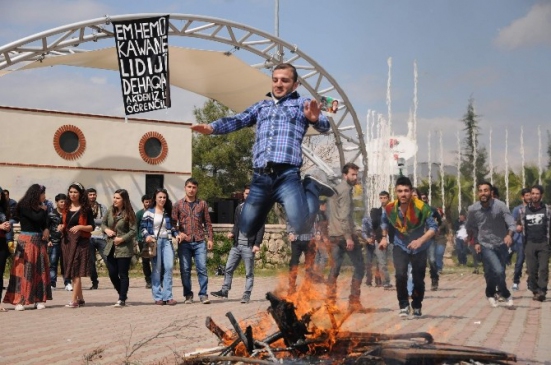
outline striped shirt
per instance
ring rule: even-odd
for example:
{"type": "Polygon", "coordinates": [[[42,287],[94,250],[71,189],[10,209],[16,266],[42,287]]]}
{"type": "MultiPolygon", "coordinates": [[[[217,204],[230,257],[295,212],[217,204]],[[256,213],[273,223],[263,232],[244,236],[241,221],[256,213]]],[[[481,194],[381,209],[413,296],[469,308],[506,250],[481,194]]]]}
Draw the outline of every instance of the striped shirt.
{"type": "Polygon", "coordinates": [[[213,242],[213,230],[210,217],[208,210],[208,206],[206,202],[198,199],[192,202],[188,202],[181,198],[173,207],[172,214],[172,219],[178,223],[178,231],[186,234],[189,239],[185,242],[197,242],[205,240],[205,231],[207,232],[208,240],[213,242]]]}

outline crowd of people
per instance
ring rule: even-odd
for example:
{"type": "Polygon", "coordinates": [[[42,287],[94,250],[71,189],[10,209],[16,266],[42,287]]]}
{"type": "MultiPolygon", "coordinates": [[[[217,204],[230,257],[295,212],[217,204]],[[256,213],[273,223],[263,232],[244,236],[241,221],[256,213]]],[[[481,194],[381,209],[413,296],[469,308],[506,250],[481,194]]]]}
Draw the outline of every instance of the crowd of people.
{"type": "MultiPolygon", "coordinates": [[[[428,194],[415,188],[409,178],[401,176],[395,181],[393,202],[388,191],[379,192],[380,207],[372,208],[362,221],[361,230],[355,229],[353,189],[357,183],[359,167],[353,163],[344,164],[340,184],[331,186],[310,175],[301,178],[302,155],[301,144],[310,125],[322,134],[330,130],[329,121],[317,101],[301,97],[296,90],[300,84],[295,67],[286,63],[275,66],[272,73],[272,90],[268,98],[253,105],[243,112],[205,124],[193,125],[192,130],[197,133],[219,135],[256,125],[256,137],[252,152],[253,170],[251,183],[244,188],[244,201],[236,208],[234,226],[228,237],[233,243],[224,272],[222,289],[209,293],[216,298],[228,298],[234,273],[240,261],[245,263],[246,279],[241,303],[249,303],[254,283],[254,259],[262,242],[266,217],[276,202],[285,209],[290,251],[288,296],[298,295],[313,283],[325,283],[327,303],[336,306],[338,280],[345,256],[349,257],[353,267],[348,304],[350,311],[362,310],[360,295],[364,276],[366,285],[393,290],[388,263],[394,264],[396,294],[400,316],[422,317],[426,270],[428,264],[432,290],[438,290],[448,232],[442,212],[428,204],[428,194]],[[305,274],[300,287],[297,280],[301,255],[305,257],[305,274]]],[[[135,214],[127,190],[118,188],[113,194],[111,206],[107,207],[97,202],[97,191],[76,182],[70,184],[66,193],[55,195],[55,205],[46,199],[46,188],[39,184],[32,184],[18,203],[10,198],[7,189],[0,194],[0,272],[3,276],[13,237],[12,223],[19,221],[21,228],[13,258],[7,290],[2,302],[14,305],[18,312],[33,304],[36,309],[44,309],[57,284],[58,267],[60,263],[65,290],[73,292],[67,308],[79,308],[85,305],[82,277],[91,277],[91,291],[100,285],[95,263],[98,252],[106,264],[110,280],[117,293],[114,308],[125,308],[129,286],[129,272],[136,243],[143,255],[142,264],[145,281],[155,305],[177,305],[173,290],[173,267],[177,255],[183,289],[184,304],[192,304],[195,298],[191,278],[191,268],[195,265],[199,284],[198,301],[209,305],[207,262],[207,252],[215,245],[207,202],[198,198],[198,180],[189,177],[184,184],[185,196],[173,204],[166,189],[158,188],[152,196],[142,196],[143,207],[135,214]]],[[[511,213],[491,183],[478,183],[478,200],[454,223],[455,245],[459,265],[467,265],[467,252],[473,255],[474,273],[479,273],[478,264],[482,263],[486,285],[485,295],[494,308],[500,300],[513,307],[513,299],[505,279],[505,267],[513,252],[517,253],[512,290],[518,290],[524,259],[528,270],[528,286],[537,301],[546,300],[551,219],[551,208],[542,203],[543,188],[538,184],[521,192],[523,203],[511,213]]]]}

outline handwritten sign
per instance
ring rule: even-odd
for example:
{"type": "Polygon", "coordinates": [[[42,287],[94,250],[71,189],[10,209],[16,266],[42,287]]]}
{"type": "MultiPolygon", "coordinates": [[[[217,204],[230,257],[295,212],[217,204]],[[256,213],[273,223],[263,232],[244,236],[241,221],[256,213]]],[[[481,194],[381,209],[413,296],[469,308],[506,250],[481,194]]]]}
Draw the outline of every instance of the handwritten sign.
{"type": "Polygon", "coordinates": [[[170,95],[168,39],[169,15],[166,16],[113,22],[118,57],[122,91],[126,115],[141,113],[171,107],[170,95]]]}

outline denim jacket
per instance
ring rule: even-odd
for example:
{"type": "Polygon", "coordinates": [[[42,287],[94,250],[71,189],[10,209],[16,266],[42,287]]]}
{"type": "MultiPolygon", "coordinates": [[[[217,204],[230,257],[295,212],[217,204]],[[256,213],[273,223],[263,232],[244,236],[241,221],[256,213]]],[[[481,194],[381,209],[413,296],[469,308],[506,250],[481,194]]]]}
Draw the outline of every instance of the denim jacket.
{"type": "MultiPolygon", "coordinates": [[[[146,241],[147,237],[151,236],[155,237],[154,230],[154,223],[155,207],[150,209],[146,210],[143,216],[140,224],[140,228],[139,228],[142,233],[143,240],[146,241]]],[[[164,220],[163,225],[166,230],[173,236],[171,237],[177,237],[177,232],[173,226],[170,213],[165,212],[164,213],[164,220]]]]}

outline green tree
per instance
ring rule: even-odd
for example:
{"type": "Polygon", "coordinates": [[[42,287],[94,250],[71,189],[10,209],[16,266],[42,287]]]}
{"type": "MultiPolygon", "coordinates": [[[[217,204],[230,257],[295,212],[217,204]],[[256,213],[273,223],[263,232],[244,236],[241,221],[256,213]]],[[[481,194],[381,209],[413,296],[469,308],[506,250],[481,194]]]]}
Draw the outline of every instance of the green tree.
{"type": "MultiPolygon", "coordinates": [[[[242,190],[244,185],[250,182],[252,174],[252,148],[254,141],[254,128],[244,128],[236,132],[218,136],[194,134],[192,138],[192,148],[193,154],[192,161],[193,175],[199,182],[201,198],[211,202],[219,198],[230,198],[232,193],[242,190]]],[[[194,108],[194,114],[197,122],[202,124],[212,122],[220,118],[232,115],[232,110],[213,100],[207,100],[202,108],[194,108]]]]}
{"type": "Polygon", "coordinates": [[[479,143],[480,129],[478,120],[479,116],[474,112],[474,100],[470,97],[466,113],[461,121],[464,125],[465,136],[463,140],[462,157],[460,169],[462,180],[469,182],[470,190],[468,194],[462,196],[465,204],[471,204],[473,201],[473,186],[476,182],[485,180],[489,172],[487,164],[487,152],[484,146],[479,143]],[[476,174],[476,178],[473,182],[473,170],[476,174]]]}

